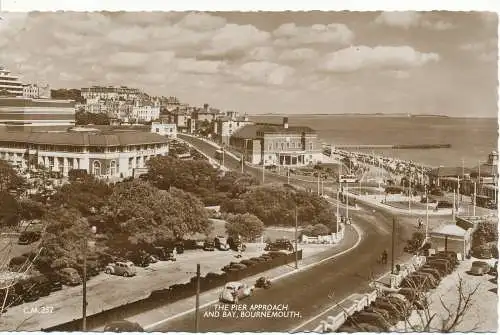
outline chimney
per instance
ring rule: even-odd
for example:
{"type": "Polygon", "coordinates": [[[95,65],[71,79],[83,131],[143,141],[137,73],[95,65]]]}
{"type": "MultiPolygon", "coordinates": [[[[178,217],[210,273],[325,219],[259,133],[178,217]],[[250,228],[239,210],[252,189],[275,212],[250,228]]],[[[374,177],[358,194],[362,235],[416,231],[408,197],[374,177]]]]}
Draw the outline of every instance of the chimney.
{"type": "Polygon", "coordinates": [[[288,117],[284,117],[283,120],[283,127],[284,129],[288,129],[288,117]]]}

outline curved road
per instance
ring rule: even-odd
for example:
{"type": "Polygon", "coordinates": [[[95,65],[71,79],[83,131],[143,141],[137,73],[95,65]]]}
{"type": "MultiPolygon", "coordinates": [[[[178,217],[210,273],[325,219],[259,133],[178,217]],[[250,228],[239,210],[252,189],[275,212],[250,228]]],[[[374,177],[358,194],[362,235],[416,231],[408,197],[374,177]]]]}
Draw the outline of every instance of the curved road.
{"type": "MultiPolygon", "coordinates": [[[[357,248],[332,260],[326,261],[313,267],[306,271],[296,273],[275,282],[270,290],[257,290],[249,299],[240,301],[240,305],[244,305],[267,304],[282,304],[287,305],[289,311],[295,311],[301,314],[301,318],[263,318],[221,317],[215,318],[203,317],[203,313],[208,310],[213,311],[214,305],[200,310],[200,332],[281,332],[290,331],[353,293],[366,289],[370,280],[389,270],[389,265],[382,265],[377,263],[377,259],[384,249],[391,250],[392,215],[379,211],[373,211],[369,207],[362,205],[360,211],[354,211],[351,215],[354,221],[363,231],[362,241],[357,248]]],[[[150,330],[163,332],[182,331],[190,332],[194,331],[194,313],[189,313],[150,330]]],[[[208,144],[198,139],[182,137],[209,155],[215,155],[215,149],[208,144]]],[[[407,237],[407,231],[401,226],[396,232],[398,236],[395,253],[396,257],[403,255],[403,242],[407,237]]],[[[241,168],[238,161],[226,155],[226,166],[233,169],[241,168]]],[[[300,330],[312,330],[318,325],[319,319],[304,325],[300,330]]],[[[269,179],[281,182],[287,178],[273,175],[269,175],[269,179]]],[[[252,168],[246,167],[247,171],[252,172],[252,168]]]]}

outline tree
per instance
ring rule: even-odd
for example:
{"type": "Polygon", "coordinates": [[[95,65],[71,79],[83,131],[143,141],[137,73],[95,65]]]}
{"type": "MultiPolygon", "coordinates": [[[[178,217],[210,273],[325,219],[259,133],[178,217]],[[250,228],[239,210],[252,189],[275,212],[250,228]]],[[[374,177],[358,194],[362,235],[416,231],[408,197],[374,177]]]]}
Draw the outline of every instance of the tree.
{"type": "Polygon", "coordinates": [[[19,193],[23,191],[26,186],[26,180],[18,174],[10,164],[4,160],[0,160],[0,192],[5,191],[19,193]]]}
{"type": "Polygon", "coordinates": [[[310,225],[305,228],[302,232],[304,234],[308,236],[316,237],[317,236],[327,235],[331,233],[331,229],[325,225],[323,224],[317,224],[315,225],[310,225]]]}
{"type": "Polygon", "coordinates": [[[107,233],[112,236],[116,235],[134,245],[141,243],[153,243],[159,240],[168,240],[191,233],[205,232],[209,227],[207,213],[200,201],[191,195],[178,189],[173,188],[170,192],[160,190],[143,181],[134,180],[116,185],[110,197],[106,211],[110,222],[107,233]]]}
{"type": "Polygon", "coordinates": [[[75,180],[60,187],[52,197],[51,204],[57,206],[61,206],[61,205],[78,210],[83,216],[90,216],[107,204],[108,198],[111,195],[112,191],[111,187],[103,181],[97,179],[90,175],[86,175],[81,178],[81,180],[75,180]]]}
{"type": "Polygon", "coordinates": [[[0,191],[0,227],[13,227],[17,225],[19,221],[19,213],[20,209],[17,200],[10,194],[4,191],[0,191]]]}
{"type": "Polygon", "coordinates": [[[46,211],[46,207],[42,203],[29,199],[22,199],[18,202],[19,206],[19,211],[20,217],[24,220],[29,221],[40,220],[45,215],[46,211]]]}
{"type": "Polygon", "coordinates": [[[230,236],[239,235],[243,238],[250,241],[262,235],[264,228],[264,224],[259,218],[254,215],[247,213],[243,214],[230,215],[227,219],[227,222],[225,226],[227,234],[230,236]]]}
{"type": "Polygon", "coordinates": [[[324,199],[314,194],[285,187],[282,185],[273,184],[269,185],[247,186],[244,191],[234,199],[229,199],[221,204],[221,211],[226,212],[243,214],[248,212],[255,215],[267,226],[290,226],[295,225],[295,210],[297,210],[300,225],[305,226],[310,224],[314,225],[320,223],[325,225],[334,231],[336,222],[335,212],[332,206],[324,199]]]}
{"type": "Polygon", "coordinates": [[[472,238],[472,246],[480,246],[490,242],[498,241],[498,225],[496,222],[488,221],[483,221],[478,224],[477,228],[474,232],[472,238]]]}

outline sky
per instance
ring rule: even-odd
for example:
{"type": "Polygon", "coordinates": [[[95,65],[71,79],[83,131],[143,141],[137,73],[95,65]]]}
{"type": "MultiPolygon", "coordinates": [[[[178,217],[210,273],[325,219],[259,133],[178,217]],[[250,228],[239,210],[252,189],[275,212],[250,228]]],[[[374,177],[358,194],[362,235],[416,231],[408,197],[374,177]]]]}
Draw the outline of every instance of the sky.
{"type": "Polygon", "coordinates": [[[59,12],[2,13],[0,23],[0,63],[27,82],[47,83],[53,88],[79,88],[94,85],[122,85],[139,88],[151,95],[177,96],[182,102],[200,106],[206,103],[217,108],[251,114],[395,113],[436,114],[460,117],[497,117],[497,100],[498,19],[496,13],[476,12],[328,12],[312,11],[308,12],[59,12]]]}

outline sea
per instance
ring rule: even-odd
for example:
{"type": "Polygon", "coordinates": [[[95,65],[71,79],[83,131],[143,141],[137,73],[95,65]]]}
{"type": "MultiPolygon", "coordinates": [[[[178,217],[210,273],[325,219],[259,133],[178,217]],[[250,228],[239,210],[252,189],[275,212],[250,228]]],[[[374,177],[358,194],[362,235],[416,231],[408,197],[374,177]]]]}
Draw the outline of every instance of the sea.
{"type": "MultiPolygon", "coordinates": [[[[290,126],[308,126],[316,131],[321,142],[335,146],[346,145],[368,145],[372,144],[385,145],[451,144],[451,148],[424,149],[349,149],[353,151],[372,152],[376,154],[413,161],[426,166],[463,166],[472,168],[487,160],[488,154],[494,151],[498,151],[498,118],[460,118],[433,116],[415,116],[411,117],[401,116],[394,117],[390,116],[306,115],[288,115],[290,126]]],[[[282,123],[283,116],[275,115],[249,116],[252,121],[259,122],[282,123]]]]}

